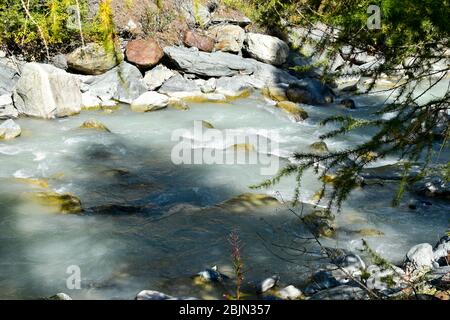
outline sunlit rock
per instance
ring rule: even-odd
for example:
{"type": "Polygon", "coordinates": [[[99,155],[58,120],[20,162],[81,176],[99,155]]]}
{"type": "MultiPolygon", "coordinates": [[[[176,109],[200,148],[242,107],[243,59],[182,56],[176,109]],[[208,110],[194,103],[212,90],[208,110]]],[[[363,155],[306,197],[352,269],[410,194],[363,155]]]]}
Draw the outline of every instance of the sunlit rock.
{"type": "Polygon", "coordinates": [[[107,132],[111,132],[105,125],[97,120],[93,119],[88,119],[90,120],[86,120],[80,127],[82,129],[90,129],[107,132]]]}
{"type": "Polygon", "coordinates": [[[279,101],[276,106],[292,117],[294,121],[299,122],[305,120],[309,117],[308,113],[303,109],[298,106],[298,104],[288,101],[279,101]]]}
{"type": "Polygon", "coordinates": [[[247,193],[235,197],[218,204],[218,207],[222,208],[228,211],[238,213],[250,212],[255,210],[259,208],[275,206],[279,205],[280,203],[277,199],[268,195],[264,194],[259,194],[247,193]]]}
{"type": "Polygon", "coordinates": [[[8,140],[13,139],[21,135],[22,131],[19,125],[13,121],[14,120],[9,119],[0,124],[0,140],[8,140]]]}
{"type": "Polygon", "coordinates": [[[63,194],[58,193],[50,191],[44,192],[37,192],[30,194],[31,199],[44,206],[52,207],[58,212],[65,214],[74,214],[81,213],[83,210],[80,199],[73,195],[67,193],[63,194]]]}

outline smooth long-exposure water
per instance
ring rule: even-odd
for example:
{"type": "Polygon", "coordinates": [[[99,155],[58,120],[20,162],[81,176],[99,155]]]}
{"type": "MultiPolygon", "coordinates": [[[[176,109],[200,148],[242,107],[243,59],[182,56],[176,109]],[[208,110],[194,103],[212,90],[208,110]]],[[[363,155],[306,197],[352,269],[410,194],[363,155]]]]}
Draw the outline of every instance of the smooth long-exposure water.
{"type": "MultiPolygon", "coordinates": [[[[319,127],[319,121],[333,114],[348,114],[367,118],[382,100],[376,97],[357,97],[358,110],[347,110],[337,105],[304,107],[310,116],[305,122],[295,123],[285,114],[256,96],[226,104],[191,104],[189,112],[169,109],[144,114],[132,113],[127,105],[110,114],[103,111],[84,111],[78,116],[50,121],[31,119],[17,119],[23,131],[19,138],[0,143],[0,298],[41,298],[63,291],[78,299],[133,298],[138,291],[146,289],[159,290],[172,295],[196,296],[202,298],[221,298],[221,290],[196,286],[189,277],[206,267],[217,265],[226,273],[231,271],[230,248],[227,237],[232,230],[237,230],[244,245],[243,252],[247,281],[257,281],[273,274],[280,274],[283,283],[301,285],[320,262],[285,247],[302,248],[295,236],[303,232],[300,223],[285,207],[263,207],[240,213],[228,212],[213,205],[245,192],[264,192],[289,201],[293,194],[294,180],[289,178],[269,190],[252,191],[248,187],[267,178],[260,174],[261,165],[174,165],[171,160],[172,149],[178,142],[170,140],[173,131],[179,129],[193,130],[194,120],[206,120],[219,130],[227,130],[242,136],[257,135],[269,130],[272,139],[277,139],[278,148],[271,152],[284,166],[291,152],[308,150],[310,144],[317,141],[319,136],[333,127],[319,127]],[[86,211],[79,215],[61,215],[30,200],[26,194],[43,190],[74,194],[80,198],[86,211]],[[80,266],[82,281],[80,290],[69,290],[66,285],[67,268],[72,265],[80,266]],[[77,129],[86,119],[96,119],[108,127],[112,133],[77,129]],[[48,180],[49,187],[28,183],[30,178],[48,180]]],[[[366,238],[371,246],[392,262],[400,262],[410,247],[421,242],[434,243],[447,229],[450,218],[450,204],[433,199],[431,206],[422,206],[413,211],[406,205],[413,195],[407,194],[398,208],[391,207],[391,201],[396,189],[395,184],[355,190],[337,218],[338,230],[336,238],[324,240],[330,246],[354,249],[360,245],[361,235],[357,230],[372,229],[380,230],[380,236],[366,238]]],[[[328,147],[335,150],[351,146],[369,137],[369,132],[356,132],[341,138],[327,141],[328,147]]],[[[310,204],[321,183],[308,172],[302,185],[302,199],[310,204]]],[[[213,148],[231,147],[223,142],[207,146],[213,148]]],[[[394,163],[393,157],[378,165],[394,163]]],[[[448,160],[448,153],[440,157],[448,160]]]]}

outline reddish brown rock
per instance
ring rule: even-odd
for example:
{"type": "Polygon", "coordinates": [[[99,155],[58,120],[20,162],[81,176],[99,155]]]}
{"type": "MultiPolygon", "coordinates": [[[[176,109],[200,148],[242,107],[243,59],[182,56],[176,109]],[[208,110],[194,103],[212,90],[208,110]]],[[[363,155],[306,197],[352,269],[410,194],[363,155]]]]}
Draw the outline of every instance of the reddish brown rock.
{"type": "Polygon", "coordinates": [[[142,68],[149,68],[155,66],[163,58],[164,54],[163,50],[158,43],[153,39],[142,39],[140,40],[133,40],[128,43],[126,47],[126,57],[129,62],[134,64],[142,68]]]}
{"type": "Polygon", "coordinates": [[[186,31],[183,38],[183,42],[186,46],[191,47],[195,47],[199,49],[200,51],[211,52],[213,51],[215,43],[214,39],[211,38],[207,36],[202,35],[194,31],[189,30],[187,31],[186,31]]]}

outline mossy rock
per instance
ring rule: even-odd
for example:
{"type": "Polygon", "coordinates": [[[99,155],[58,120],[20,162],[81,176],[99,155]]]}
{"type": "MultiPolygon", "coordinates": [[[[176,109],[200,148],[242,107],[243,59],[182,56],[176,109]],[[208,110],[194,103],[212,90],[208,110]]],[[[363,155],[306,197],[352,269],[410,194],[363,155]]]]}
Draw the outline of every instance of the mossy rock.
{"type": "Polygon", "coordinates": [[[189,110],[190,109],[187,103],[181,99],[176,98],[172,98],[169,100],[169,104],[168,107],[171,108],[178,110],[185,111],[189,110]]]}
{"type": "Polygon", "coordinates": [[[90,129],[107,132],[111,132],[104,124],[94,119],[90,119],[88,120],[87,120],[78,128],[83,129],[90,129]]]}
{"type": "Polygon", "coordinates": [[[241,195],[234,197],[219,204],[217,206],[228,211],[236,213],[241,213],[250,212],[255,210],[259,208],[277,206],[281,203],[275,198],[271,196],[264,194],[245,193],[241,195]]]}
{"type": "Polygon", "coordinates": [[[263,96],[275,101],[285,101],[287,100],[286,89],[282,87],[276,86],[269,86],[271,87],[266,87],[262,89],[262,92],[263,96]]]}
{"type": "Polygon", "coordinates": [[[304,110],[298,106],[298,104],[288,101],[279,101],[276,106],[281,109],[286,113],[287,113],[292,116],[295,121],[297,122],[305,120],[309,117],[308,113],[304,110]]]}
{"type": "Polygon", "coordinates": [[[49,187],[49,181],[46,179],[25,178],[15,178],[15,181],[25,184],[26,184],[39,187],[45,189],[49,187]]]}
{"type": "Polygon", "coordinates": [[[356,231],[356,234],[363,237],[380,237],[386,235],[381,231],[376,229],[370,228],[367,228],[363,229],[356,231]]]}
{"type": "Polygon", "coordinates": [[[200,122],[203,128],[208,129],[214,129],[214,127],[210,122],[203,120],[198,121],[200,122]]]}
{"type": "Polygon", "coordinates": [[[304,216],[303,220],[308,227],[315,236],[322,237],[326,237],[328,238],[333,237],[336,231],[335,216],[326,210],[317,210],[305,216],[304,216]]]}
{"type": "Polygon", "coordinates": [[[319,142],[315,142],[310,145],[310,149],[315,152],[322,154],[329,152],[329,150],[327,144],[323,141],[317,141],[319,142]]]}
{"type": "Polygon", "coordinates": [[[80,199],[73,195],[67,193],[63,194],[56,193],[56,192],[49,191],[47,192],[38,192],[31,194],[33,200],[42,205],[46,206],[53,207],[59,212],[65,214],[75,214],[80,213],[83,211],[80,199]]]}

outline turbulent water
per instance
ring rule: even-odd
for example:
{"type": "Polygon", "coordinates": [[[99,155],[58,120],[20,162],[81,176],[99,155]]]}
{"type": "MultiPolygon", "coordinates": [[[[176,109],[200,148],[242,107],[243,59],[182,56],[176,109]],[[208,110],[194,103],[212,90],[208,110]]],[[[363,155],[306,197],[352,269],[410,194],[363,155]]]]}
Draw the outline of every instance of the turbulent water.
{"type": "MultiPolygon", "coordinates": [[[[191,276],[206,267],[217,265],[225,273],[231,272],[230,249],[227,238],[231,230],[237,229],[244,246],[243,253],[247,281],[252,282],[279,273],[283,282],[300,286],[320,263],[314,255],[306,255],[299,251],[303,246],[299,236],[306,235],[299,222],[284,206],[261,208],[253,212],[233,213],[213,206],[240,193],[252,192],[248,186],[262,182],[261,165],[174,165],[171,160],[172,149],[178,142],[170,140],[172,133],[178,129],[193,130],[194,120],[206,120],[220,130],[228,129],[241,136],[263,135],[269,133],[279,146],[270,152],[285,166],[292,151],[304,151],[332,126],[320,127],[319,121],[333,114],[348,114],[367,118],[382,102],[382,97],[357,97],[358,110],[350,111],[338,106],[304,106],[311,118],[301,123],[292,122],[288,116],[256,95],[230,104],[191,104],[189,112],[170,109],[144,114],[132,113],[127,105],[110,114],[103,111],[84,111],[78,116],[50,121],[30,119],[18,119],[23,132],[21,137],[0,144],[0,298],[37,298],[65,292],[78,299],[133,298],[138,291],[146,289],[159,290],[172,295],[186,295],[204,298],[220,298],[221,288],[199,287],[192,281],[191,276]],[[42,186],[32,185],[19,178],[49,179],[49,189],[62,193],[68,192],[80,198],[86,211],[80,215],[61,215],[31,201],[24,195],[42,190],[42,186]],[[69,290],[66,285],[67,268],[73,264],[81,269],[81,290],[69,290]],[[77,129],[85,120],[93,118],[102,121],[112,133],[77,129]]],[[[355,190],[337,218],[338,230],[336,237],[325,241],[325,245],[354,249],[360,247],[362,236],[356,231],[369,228],[381,231],[385,235],[366,238],[371,246],[392,262],[400,262],[408,248],[420,242],[434,243],[447,229],[450,217],[449,203],[436,201],[412,211],[406,206],[412,195],[407,194],[398,209],[390,206],[396,186],[384,185],[355,190]]],[[[368,138],[370,132],[358,132],[339,139],[327,141],[329,149],[336,150],[351,146],[368,138]]],[[[294,179],[286,179],[272,189],[262,191],[288,201],[293,195],[294,179]]],[[[301,198],[309,203],[321,184],[309,172],[303,182],[301,198]]],[[[229,147],[223,140],[206,146],[219,149],[229,147]]],[[[394,163],[393,157],[378,165],[394,163]]]]}

